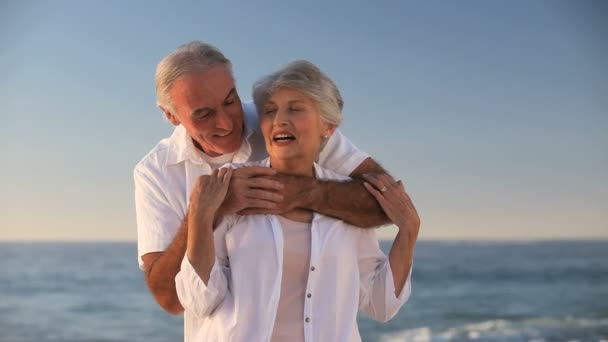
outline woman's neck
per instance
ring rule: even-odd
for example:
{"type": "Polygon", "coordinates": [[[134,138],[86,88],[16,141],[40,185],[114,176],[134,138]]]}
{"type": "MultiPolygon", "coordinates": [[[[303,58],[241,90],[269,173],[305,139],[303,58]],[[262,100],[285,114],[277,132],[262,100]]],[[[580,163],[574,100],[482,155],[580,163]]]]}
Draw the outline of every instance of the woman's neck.
{"type": "Polygon", "coordinates": [[[273,159],[271,155],[270,160],[271,167],[281,173],[292,175],[301,176],[314,177],[314,165],[313,167],[314,160],[305,160],[304,158],[294,159],[273,159]]]}

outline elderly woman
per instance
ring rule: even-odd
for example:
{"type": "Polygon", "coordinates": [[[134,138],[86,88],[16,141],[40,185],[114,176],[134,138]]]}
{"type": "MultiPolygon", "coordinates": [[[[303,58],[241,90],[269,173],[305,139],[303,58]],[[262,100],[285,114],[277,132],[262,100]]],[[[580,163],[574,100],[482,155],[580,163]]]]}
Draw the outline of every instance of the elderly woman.
{"type": "MultiPolygon", "coordinates": [[[[241,165],[231,165],[199,179],[206,194],[193,193],[190,199],[191,210],[201,213],[190,219],[187,251],[176,279],[177,292],[183,307],[199,319],[196,336],[186,336],[187,340],[214,341],[360,341],[356,318],[359,309],[378,321],[389,321],[407,300],[411,291],[410,279],[414,245],[418,235],[419,221],[417,214],[400,181],[396,182],[388,175],[367,177],[366,188],[374,196],[390,218],[399,228],[388,257],[381,251],[373,229],[360,229],[333,218],[298,209],[280,215],[233,215],[224,217],[214,230],[215,215],[226,195],[232,172],[241,165]]],[[[254,84],[254,98],[260,118],[260,126],[270,158],[250,164],[271,167],[282,173],[336,180],[348,179],[315,165],[321,146],[341,122],[342,99],[335,83],[310,62],[295,61],[254,84]]]]}

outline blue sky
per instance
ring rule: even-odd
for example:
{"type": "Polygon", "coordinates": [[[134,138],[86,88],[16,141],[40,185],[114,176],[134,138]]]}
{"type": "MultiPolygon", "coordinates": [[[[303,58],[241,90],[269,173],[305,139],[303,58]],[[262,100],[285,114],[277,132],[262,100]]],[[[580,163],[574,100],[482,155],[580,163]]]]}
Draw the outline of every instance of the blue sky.
{"type": "Polygon", "coordinates": [[[405,183],[422,217],[422,238],[476,239],[608,238],[608,29],[608,6],[600,1],[402,1],[296,2],[204,2],[84,1],[5,1],[0,4],[0,65],[4,66],[0,85],[2,166],[0,170],[0,240],[135,240],[132,167],[172,128],[155,105],[153,77],[156,63],[177,46],[196,39],[215,44],[232,60],[240,96],[248,100],[253,81],[290,60],[305,58],[317,64],[337,82],[345,100],[343,132],[405,183]]]}

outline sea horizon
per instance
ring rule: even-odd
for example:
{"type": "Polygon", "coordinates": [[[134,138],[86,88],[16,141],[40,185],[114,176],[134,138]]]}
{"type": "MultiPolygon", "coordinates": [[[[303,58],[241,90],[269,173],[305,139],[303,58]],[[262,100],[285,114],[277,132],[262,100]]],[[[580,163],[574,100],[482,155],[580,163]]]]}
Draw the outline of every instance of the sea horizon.
{"type": "MultiPolygon", "coordinates": [[[[388,323],[375,322],[362,315],[357,318],[362,341],[391,341],[443,342],[447,341],[536,342],[562,341],[597,342],[608,340],[608,303],[597,298],[608,298],[608,263],[608,241],[602,240],[546,240],[504,241],[422,240],[417,244],[412,279],[412,295],[400,312],[388,323]]],[[[142,342],[183,340],[183,317],[166,314],[156,303],[146,287],[143,272],[138,268],[136,241],[47,241],[0,241],[0,342],[54,341],[85,341],[142,342]]],[[[390,247],[390,241],[381,241],[380,246],[387,253],[390,247]]]]}

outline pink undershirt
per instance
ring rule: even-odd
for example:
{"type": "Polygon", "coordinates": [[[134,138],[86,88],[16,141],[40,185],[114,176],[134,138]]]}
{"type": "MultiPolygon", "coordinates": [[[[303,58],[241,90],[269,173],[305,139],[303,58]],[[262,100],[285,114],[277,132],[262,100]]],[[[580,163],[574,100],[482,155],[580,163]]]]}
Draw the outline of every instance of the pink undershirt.
{"type": "Polygon", "coordinates": [[[293,342],[304,341],[304,319],[303,315],[304,311],[305,294],[309,269],[311,242],[311,224],[302,222],[292,221],[281,216],[277,216],[281,225],[283,234],[283,267],[280,297],[271,342],[293,342]]]}

